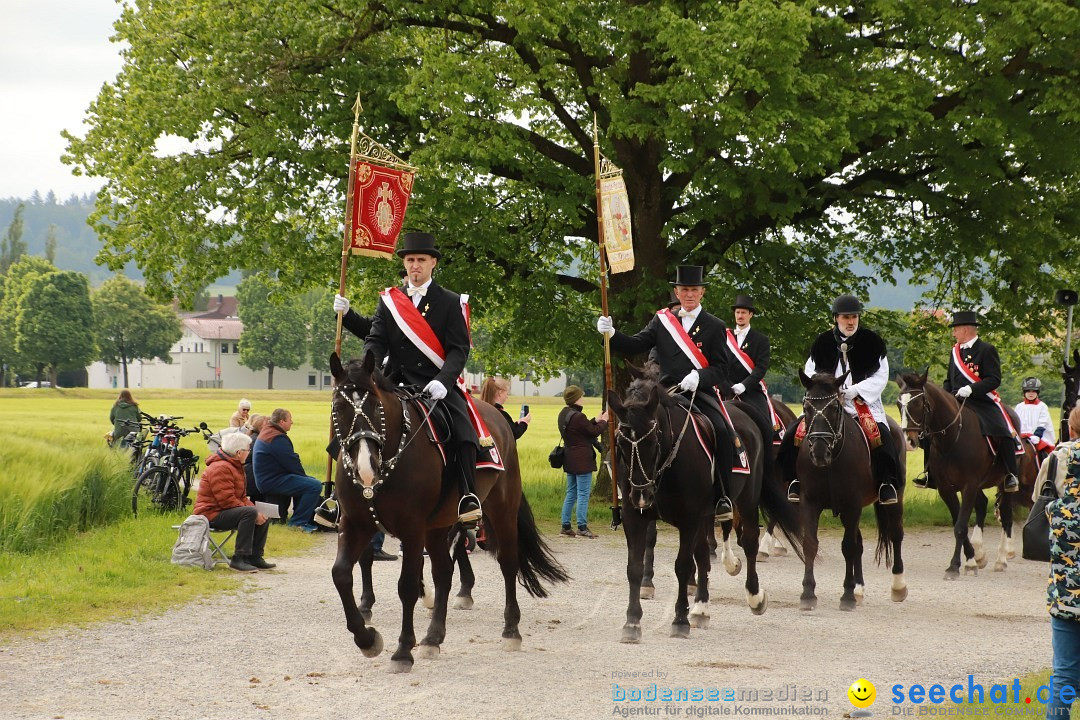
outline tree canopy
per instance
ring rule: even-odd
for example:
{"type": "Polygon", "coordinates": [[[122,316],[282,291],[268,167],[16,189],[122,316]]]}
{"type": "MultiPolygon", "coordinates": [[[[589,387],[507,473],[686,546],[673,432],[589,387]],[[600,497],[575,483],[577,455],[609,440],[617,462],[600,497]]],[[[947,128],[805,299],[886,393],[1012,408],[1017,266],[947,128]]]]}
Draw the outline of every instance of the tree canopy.
{"type": "MultiPolygon", "coordinates": [[[[828,317],[828,299],[841,292],[864,292],[871,276],[889,281],[901,267],[932,283],[929,307],[990,306],[986,326],[1045,334],[1055,321],[1052,291],[1079,284],[1080,8],[1066,0],[939,2],[587,2],[415,0],[390,4],[356,0],[301,5],[260,0],[133,0],[116,25],[116,39],[129,43],[122,72],[91,104],[86,137],[69,136],[68,159],[79,172],[107,178],[93,221],[106,242],[102,257],[114,267],[135,258],[154,292],[168,294],[199,286],[232,268],[273,270],[279,282],[301,288],[327,283],[339,259],[352,98],[363,93],[362,127],[420,168],[406,226],[436,233],[444,250],[445,285],[471,294],[477,324],[498,316],[491,355],[532,357],[539,372],[599,357],[592,318],[598,306],[592,121],[597,118],[601,151],[624,171],[631,206],[637,267],[611,281],[616,326],[635,330],[664,299],[676,264],[703,264],[713,281],[705,305],[723,317],[736,290],[750,292],[765,312],[754,324],[772,333],[776,360],[798,358],[828,317]],[[848,269],[854,257],[868,263],[870,277],[856,277],[848,269]]],[[[366,294],[395,278],[392,264],[355,260],[349,286],[366,294]]]]}
{"type": "Polygon", "coordinates": [[[93,314],[87,280],[84,275],[68,271],[27,274],[25,288],[19,301],[15,327],[15,349],[24,360],[37,366],[39,382],[42,368],[49,367],[51,384],[56,385],[58,369],[66,368],[80,368],[90,363],[94,355],[93,314]]]}
{"type": "Polygon", "coordinates": [[[182,328],[180,320],[171,308],[153,302],[137,283],[119,275],[111,278],[93,293],[94,333],[100,359],[107,364],[120,364],[123,369],[123,387],[129,387],[128,364],[132,360],[160,358],[171,363],[170,347],[182,337],[182,328]]]}
{"type": "Polygon", "coordinates": [[[268,389],[273,389],[273,374],[275,367],[296,369],[305,361],[308,345],[306,324],[308,312],[285,302],[285,298],[275,295],[271,287],[263,280],[256,276],[249,276],[243,280],[238,288],[237,297],[238,312],[244,328],[240,340],[240,364],[252,370],[268,369],[268,389]]]}

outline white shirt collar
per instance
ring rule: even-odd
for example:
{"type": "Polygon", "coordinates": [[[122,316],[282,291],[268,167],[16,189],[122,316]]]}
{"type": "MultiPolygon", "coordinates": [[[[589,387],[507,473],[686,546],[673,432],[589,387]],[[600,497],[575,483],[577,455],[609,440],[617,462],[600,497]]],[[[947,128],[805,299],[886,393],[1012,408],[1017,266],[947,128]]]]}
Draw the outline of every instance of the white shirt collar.
{"type": "MultiPolygon", "coordinates": [[[[427,295],[416,294],[411,297],[414,307],[418,307],[421,302],[427,295]]],[[[426,282],[419,286],[417,286],[428,290],[433,280],[433,278],[429,278],[426,282]]],[[[411,282],[406,281],[406,288],[413,287],[411,282]]]]}
{"type": "MultiPolygon", "coordinates": [[[[698,304],[698,306],[695,310],[690,312],[683,316],[685,318],[692,318],[696,320],[702,310],[702,306],[698,304]]],[[[680,305],[680,308],[677,314],[682,313],[683,311],[680,305]]]]}
{"type": "Polygon", "coordinates": [[[965,343],[962,343],[960,346],[961,349],[970,349],[974,343],[974,342],[978,340],[978,336],[977,335],[965,343]]]}
{"type": "Polygon", "coordinates": [[[749,323],[744,327],[740,327],[736,325],[735,331],[734,331],[737,336],[741,338],[746,335],[750,328],[749,323]]]}

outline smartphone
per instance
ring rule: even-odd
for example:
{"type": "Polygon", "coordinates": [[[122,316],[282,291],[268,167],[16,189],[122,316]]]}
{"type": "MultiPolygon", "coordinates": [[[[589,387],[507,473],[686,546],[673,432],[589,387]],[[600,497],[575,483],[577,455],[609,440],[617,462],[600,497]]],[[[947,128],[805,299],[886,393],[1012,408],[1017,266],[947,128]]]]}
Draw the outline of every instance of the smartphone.
{"type": "Polygon", "coordinates": [[[524,417],[529,414],[529,407],[527,404],[523,404],[521,407],[520,417],[524,417]]]}

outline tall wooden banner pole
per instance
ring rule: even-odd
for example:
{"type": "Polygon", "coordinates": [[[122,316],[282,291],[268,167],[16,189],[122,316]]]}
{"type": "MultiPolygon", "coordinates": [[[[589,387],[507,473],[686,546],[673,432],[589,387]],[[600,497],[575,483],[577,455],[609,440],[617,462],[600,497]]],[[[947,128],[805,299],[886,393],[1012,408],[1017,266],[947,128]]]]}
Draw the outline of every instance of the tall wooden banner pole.
{"type": "MultiPolygon", "coordinates": [[[[354,184],[355,180],[357,143],[359,134],[359,116],[363,109],[358,92],[353,108],[354,122],[352,127],[344,231],[340,268],[338,294],[344,296],[346,289],[346,277],[349,257],[351,252],[353,229],[354,184]]],[[[332,476],[335,458],[328,456],[326,478],[324,485],[324,497],[329,497],[333,491],[333,483],[332,476]]],[[[338,312],[336,322],[335,353],[341,358],[343,313],[338,312]]],[[[330,427],[330,441],[333,442],[333,427],[330,427]]]]}
{"type": "MultiPolygon", "coordinates": [[[[594,112],[594,169],[596,181],[596,207],[598,230],[601,302],[602,314],[606,316],[610,315],[607,292],[607,267],[605,233],[603,217],[601,175],[601,163],[596,116],[594,112]]],[[[608,425],[609,470],[612,488],[612,501],[611,510],[612,514],[611,529],[616,530],[621,522],[621,507],[618,496],[618,487],[615,456],[615,420],[609,414],[608,425]]],[[[601,407],[608,408],[607,395],[614,388],[610,346],[610,336],[605,333],[603,337],[604,351],[604,394],[601,407]]]]}

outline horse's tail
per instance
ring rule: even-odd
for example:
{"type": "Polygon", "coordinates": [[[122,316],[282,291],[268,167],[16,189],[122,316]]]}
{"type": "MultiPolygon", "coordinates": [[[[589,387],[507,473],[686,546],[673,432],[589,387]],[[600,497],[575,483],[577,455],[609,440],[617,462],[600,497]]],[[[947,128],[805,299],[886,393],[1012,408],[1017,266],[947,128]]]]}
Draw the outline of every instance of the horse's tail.
{"type": "Polygon", "coordinates": [[[531,596],[543,598],[549,594],[540,581],[557,582],[566,582],[571,578],[552,554],[550,548],[538,532],[530,505],[523,493],[519,507],[517,527],[518,539],[518,555],[519,565],[518,574],[520,583],[531,596]]]}
{"type": "Polygon", "coordinates": [[[892,566],[892,536],[898,531],[902,532],[902,520],[903,506],[902,500],[896,504],[885,505],[874,503],[875,514],[878,530],[878,537],[875,552],[875,562],[880,565],[883,558],[887,566],[892,566]]]}
{"type": "MultiPolygon", "coordinates": [[[[766,523],[773,522],[779,527],[800,560],[804,560],[802,551],[803,545],[802,538],[803,532],[800,515],[773,478],[764,478],[762,484],[760,507],[766,519],[766,523]]],[[[766,449],[771,452],[771,447],[766,449]]]]}

